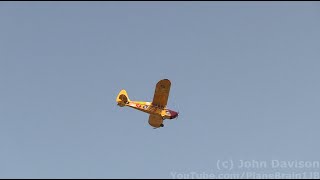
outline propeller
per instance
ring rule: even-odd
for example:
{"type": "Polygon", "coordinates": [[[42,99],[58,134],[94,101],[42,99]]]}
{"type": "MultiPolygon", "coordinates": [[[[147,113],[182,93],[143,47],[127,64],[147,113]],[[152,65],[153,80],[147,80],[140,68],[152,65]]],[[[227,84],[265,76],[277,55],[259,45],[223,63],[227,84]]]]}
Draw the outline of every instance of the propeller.
{"type": "Polygon", "coordinates": [[[177,121],[180,115],[180,109],[178,105],[179,104],[176,104],[178,116],[177,117],[176,119],[177,121]]]}

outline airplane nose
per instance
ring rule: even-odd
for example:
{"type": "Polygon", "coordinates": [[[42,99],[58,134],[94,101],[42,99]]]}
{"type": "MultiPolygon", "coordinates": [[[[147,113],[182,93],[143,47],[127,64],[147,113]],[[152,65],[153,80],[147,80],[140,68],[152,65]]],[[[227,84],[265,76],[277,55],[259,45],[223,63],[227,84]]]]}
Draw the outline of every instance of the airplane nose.
{"type": "Polygon", "coordinates": [[[178,115],[178,113],[176,112],[172,112],[172,119],[176,118],[178,115]]]}

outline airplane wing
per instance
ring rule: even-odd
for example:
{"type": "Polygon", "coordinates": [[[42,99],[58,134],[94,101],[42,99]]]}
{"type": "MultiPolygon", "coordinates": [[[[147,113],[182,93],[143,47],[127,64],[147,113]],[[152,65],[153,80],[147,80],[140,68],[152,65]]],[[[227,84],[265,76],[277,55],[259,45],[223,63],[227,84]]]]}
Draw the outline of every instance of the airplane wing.
{"type": "Polygon", "coordinates": [[[168,79],[165,79],[161,80],[157,83],[155,91],[154,96],[152,103],[153,105],[161,107],[165,107],[167,104],[168,99],[171,85],[171,83],[168,79]]]}
{"type": "Polygon", "coordinates": [[[163,122],[163,120],[161,116],[160,115],[156,115],[150,114],[149,119],[149,121],[148,121],[150,125],[156,128],[160,127],[163,122]]]}

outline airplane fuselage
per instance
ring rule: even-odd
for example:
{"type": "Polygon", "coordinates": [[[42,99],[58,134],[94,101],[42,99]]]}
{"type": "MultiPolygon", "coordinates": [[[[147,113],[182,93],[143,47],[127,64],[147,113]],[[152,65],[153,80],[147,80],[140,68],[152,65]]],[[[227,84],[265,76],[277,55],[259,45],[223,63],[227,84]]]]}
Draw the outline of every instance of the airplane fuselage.
{"type": "Polygon", "coordinates": [[[124,105],[138,110],[149,114],[159,115],[164,119],[173,119],[177,117],[178,115],[178,113],[172,110],[168,109],[164,107],[161,107],[153,105],[151,102],[145,102],[135,101],[131,101],[127,103],[124,105]]]}

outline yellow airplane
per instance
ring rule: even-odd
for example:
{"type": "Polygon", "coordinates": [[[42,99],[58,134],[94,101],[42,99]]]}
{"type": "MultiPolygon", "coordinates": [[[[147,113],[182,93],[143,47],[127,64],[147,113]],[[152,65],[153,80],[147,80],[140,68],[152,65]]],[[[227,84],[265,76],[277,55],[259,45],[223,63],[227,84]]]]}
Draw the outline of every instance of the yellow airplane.
{"type": "Polygon", "coordinates": [[[153,101],[149,102],[131,101],[128,96],[128,95],[125,89],[121,90],[116,99],[117,104],[121,107],[127,106],[147,113],[150,114],[149,117],[149,121],[148,121],[151,126],[155,128],[163,127],[163,121],[166,119],[172,119],[177,118],[179,114],[176,112],[172,110],[166,108],[167,102],[168,100],[171,83],[168,79],[164,79],[159,81],[156,85],[155,93],[154,94],[153,101]]]}

